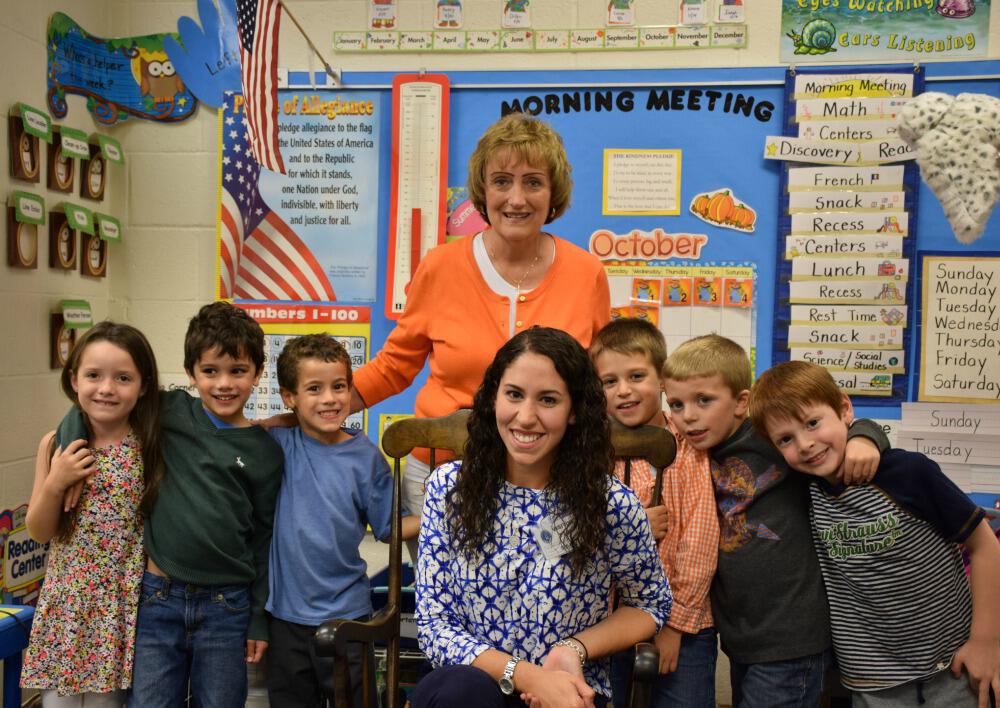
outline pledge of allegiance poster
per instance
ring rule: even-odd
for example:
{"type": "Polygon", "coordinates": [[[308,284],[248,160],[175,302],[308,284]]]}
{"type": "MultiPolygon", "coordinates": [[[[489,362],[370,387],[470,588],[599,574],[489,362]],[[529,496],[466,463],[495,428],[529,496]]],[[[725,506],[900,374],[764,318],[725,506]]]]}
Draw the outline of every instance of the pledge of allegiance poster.
{"type": "Polygon", "coordinates": [[[371,302],[375,300],[380,100],[375,92],[316,90],[281,90],[279,96],[279,143],[287,174],[283,175],[260,167],[248,152],[242,95],[227,94],[220,117],[220,141],[221,177],[217,269],[217,298],[266,300],[371,302]]]}
{"type": "Polygon", "coordinates": [[[782,62],[794,63],[865,60],[899,60],[932,61],[944,58],[967,59],[986,56],[989,32],[990,0],[783,0],[782,11],[780,57],[782,62]]]}

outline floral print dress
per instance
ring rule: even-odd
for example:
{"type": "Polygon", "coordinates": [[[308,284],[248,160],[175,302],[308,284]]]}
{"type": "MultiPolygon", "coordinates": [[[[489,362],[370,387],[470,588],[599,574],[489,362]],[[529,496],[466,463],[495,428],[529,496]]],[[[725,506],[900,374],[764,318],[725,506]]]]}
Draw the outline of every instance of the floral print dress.
{"type": "Polygon", "coordinates": [[[46,578],[42,586],[21,677],[22,688],[55,689],[59,695],[93,692],[105,693],[131,686],[136,618],[144,562],[141,518],[138,507],[143,493],[143,466],[138,439],[130,432],[120,443],[91,451],[98,469],[89,479],[79,504],[75,529],[67,541],[51,541],[46,578]]]}

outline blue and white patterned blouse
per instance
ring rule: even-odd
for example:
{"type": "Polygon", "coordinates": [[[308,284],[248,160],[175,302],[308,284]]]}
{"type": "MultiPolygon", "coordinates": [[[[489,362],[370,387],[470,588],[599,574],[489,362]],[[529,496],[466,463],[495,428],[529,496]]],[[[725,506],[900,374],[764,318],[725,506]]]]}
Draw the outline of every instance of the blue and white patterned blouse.
{"type": "MultiPolygon", "coordinates": [[[[668,619],[673,601],[644,511],[634,493],[616,479],[609,479],[607,510],[608,533],[604,546],[575,579],[565,556],[553,564],[546,559],[535,540],[534,530],[541,519],[558,507],[553,492],[504,484],[501,490],[493,536],[496,541],[482,556],[470,558],[462,553],[452,539],[446,513],[446,496],[456,481],[461,462],[451,462],[436,469],[428,479],[420,531],[416,587],[418,644],[436,666],[467,664],[491,647],[539,664],[555,642],[595,625],[608,616],[612,583],[619,587],[623,604],[643,610],[652,616],[658,630],[668,619]]],[[[606,696],[610,694],[608,658],[589,662],[583,672],[588,685],[606,696]]]]}

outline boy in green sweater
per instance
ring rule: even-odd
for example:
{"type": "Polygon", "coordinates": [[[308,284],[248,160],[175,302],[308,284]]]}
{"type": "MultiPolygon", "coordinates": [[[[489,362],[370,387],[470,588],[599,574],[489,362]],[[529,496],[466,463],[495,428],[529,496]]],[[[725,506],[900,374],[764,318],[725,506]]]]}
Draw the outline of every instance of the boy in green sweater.
{"type": "MultiPolygon", "coordinates": [[[[268,583],[268,556],[275,506],[283,464],[282,448],[261,428],[248,423],[243,408],[260,376],[264,359],[264,335],[259,325],[242,310],[222,301],[204,306],[190,322],[184,343],[184,367],[200,398],[194,398],[183,391],[163,391],[161,419],[165,469],[151,511],[145,521],[144,542],[148,557],[137,623],[133,683],[128,702],[130,706],[174,708],[185,703],[189,686],[195,705],[241,708],[247,700],[246,662],[260,662],[267,645],[267,624],[264,612],[268,583]]],[[[83,418],[76,408],[61,423],[58,435],[60,444],[86,435],[83,418]]]]}

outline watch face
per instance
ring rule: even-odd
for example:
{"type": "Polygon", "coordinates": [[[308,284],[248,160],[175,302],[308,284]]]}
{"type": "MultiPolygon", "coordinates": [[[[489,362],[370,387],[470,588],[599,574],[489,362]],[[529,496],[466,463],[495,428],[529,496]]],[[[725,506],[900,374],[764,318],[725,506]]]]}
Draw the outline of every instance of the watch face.
{"type": "Polygon", "coordinates": [[[505,676],[500,678],[498,682],[501,692],[505,695],[513,695],[514,691],[514,685],[512,680],[505,676]]]}

